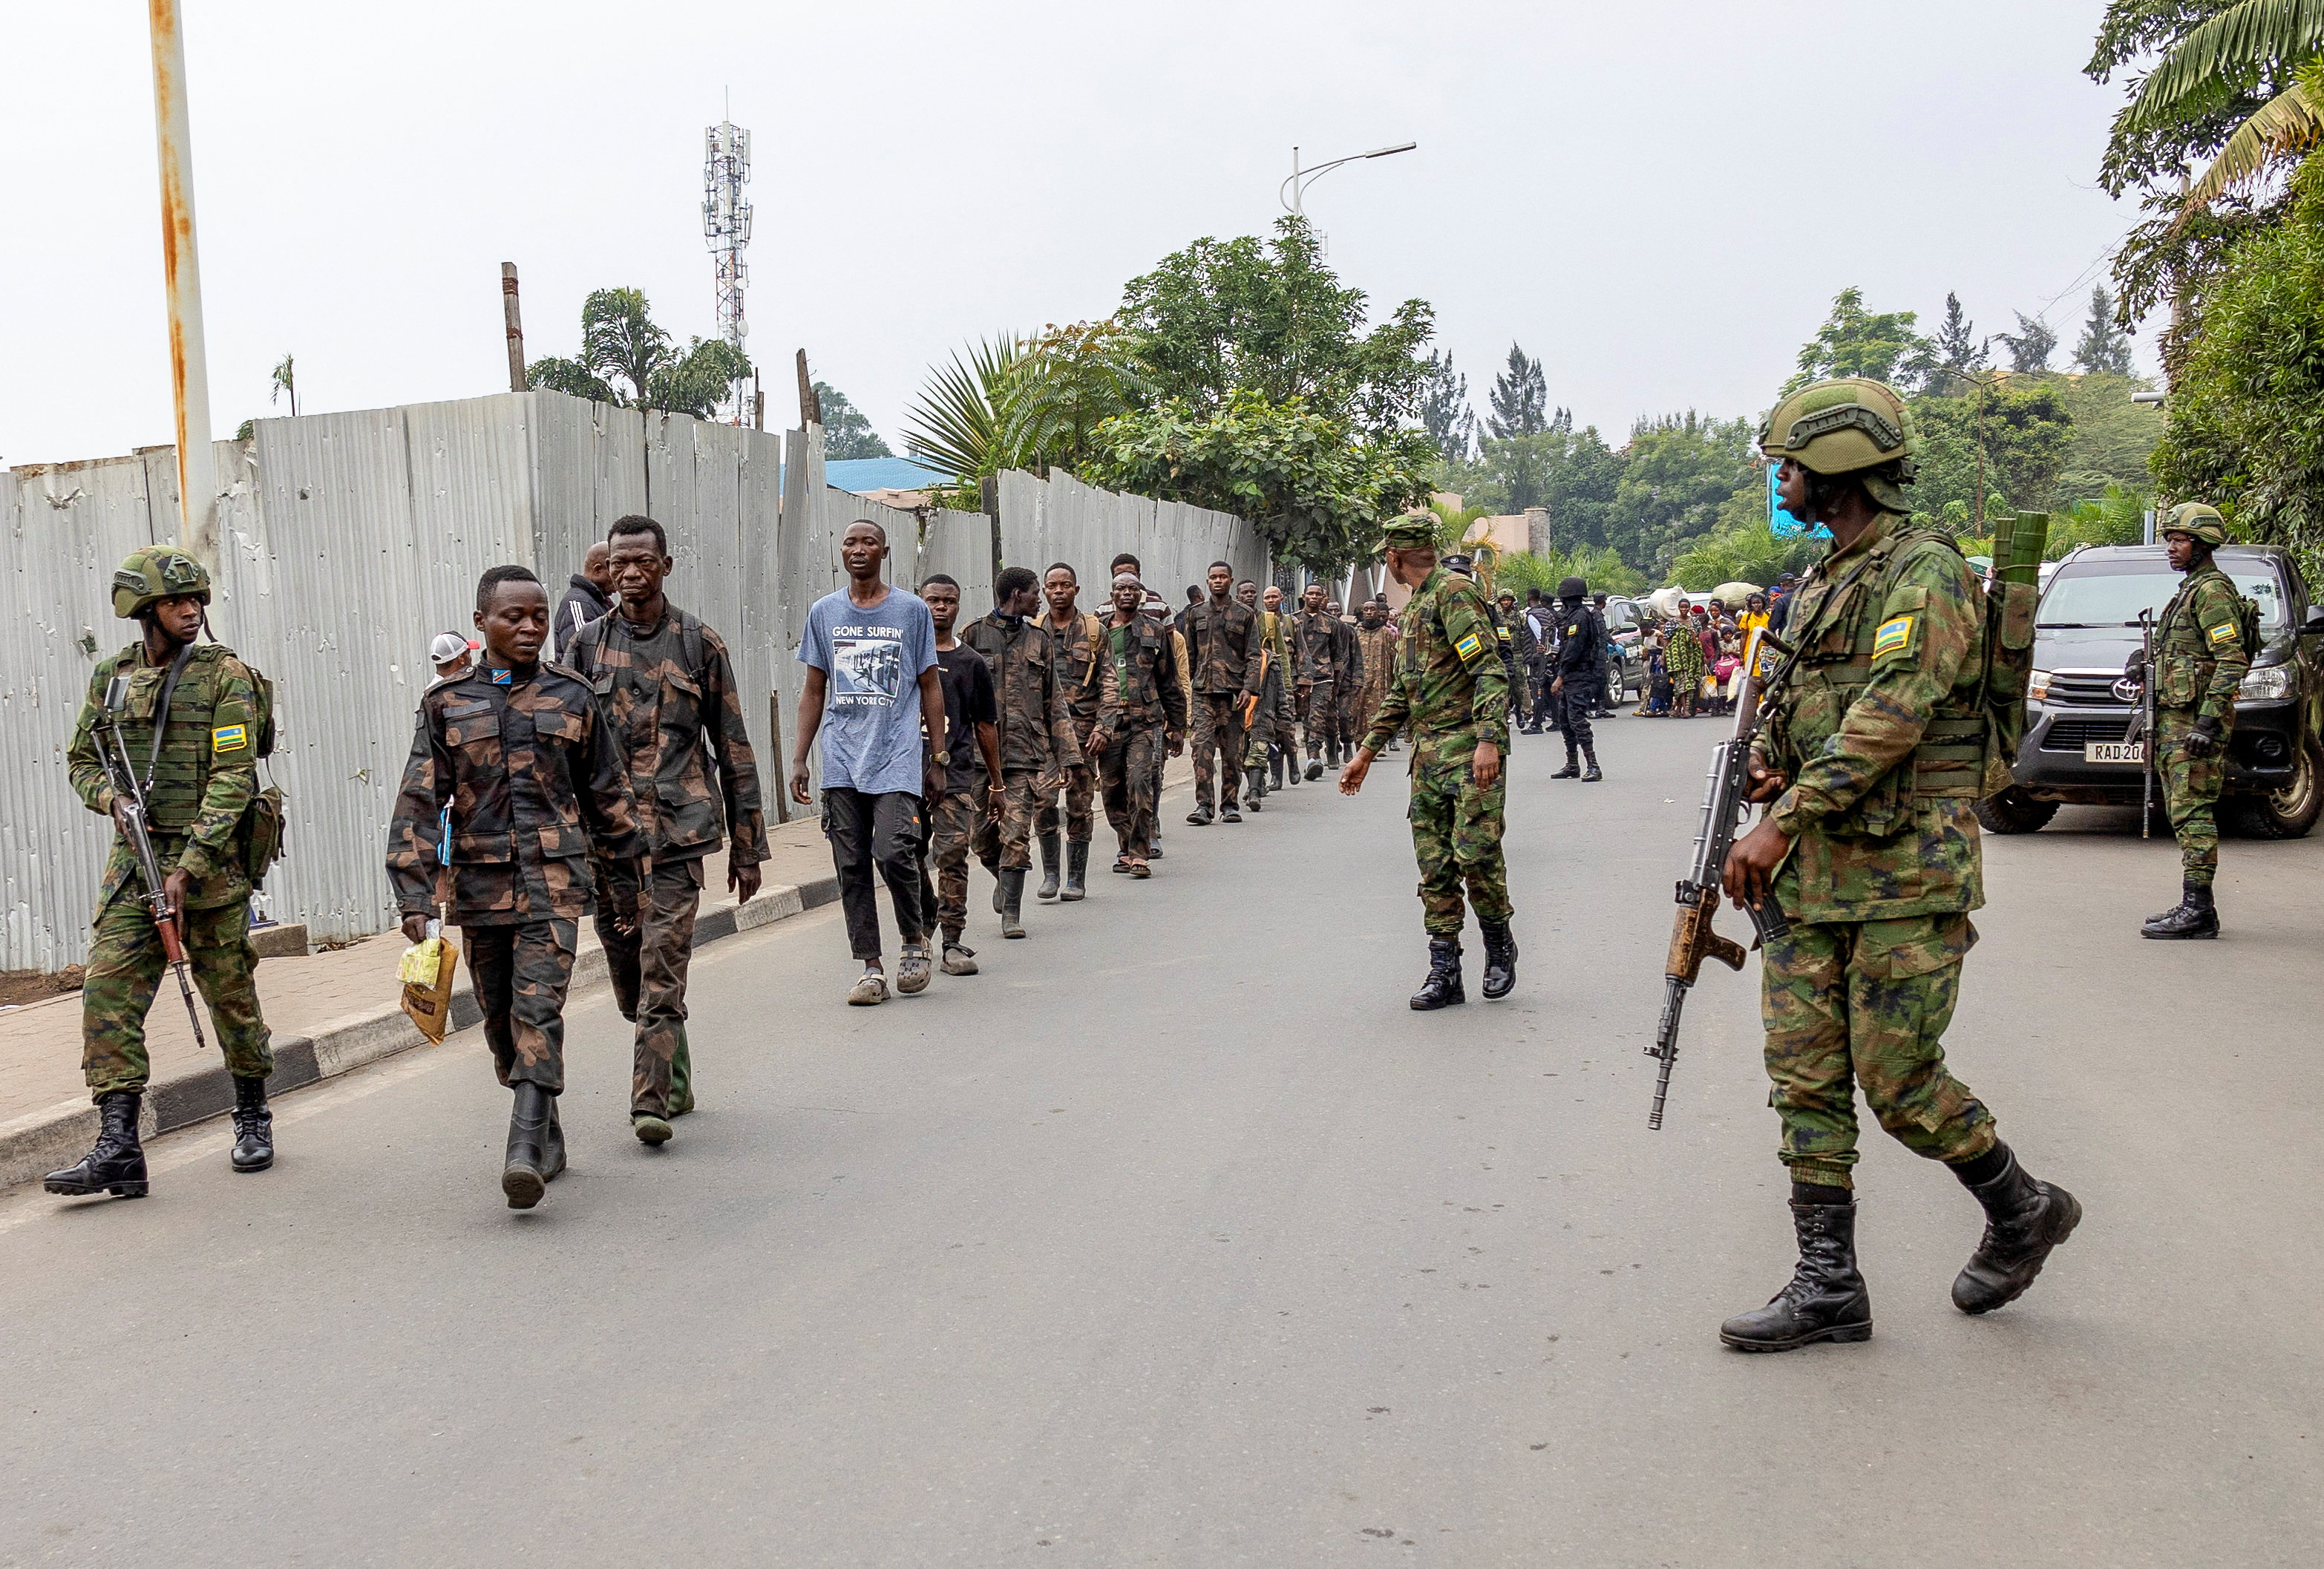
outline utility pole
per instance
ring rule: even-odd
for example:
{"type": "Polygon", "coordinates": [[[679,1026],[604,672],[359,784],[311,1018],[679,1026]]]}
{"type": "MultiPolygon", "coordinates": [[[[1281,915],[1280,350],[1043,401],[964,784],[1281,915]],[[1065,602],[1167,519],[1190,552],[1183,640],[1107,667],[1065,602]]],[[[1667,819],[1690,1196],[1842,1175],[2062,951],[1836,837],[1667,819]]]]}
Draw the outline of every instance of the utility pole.
{"type": "Polygon", "coordinates": [[[502,288],[504,299],[504,317],[511,392],[519,393],[527,390],[526,364],[521,319],[518,271],[515,263],[502,263],[502,288]]]}
{"type": "Polygon", "coordinates": [[[148,0],[154,88],[180,518],[178,543],[214,573],[217,566],[217,486],[207,383],[206,354],[196,232],[185,58],[178,0],[148,0]]]}
{"type": "Polygon", "coordinates": [[[802,346],[797,353],[796,363],[799,403],[802,425],[821,425],[823,421],[818,398],[813,388],[806,352],[802,346]]]}
{"type": "Polygon", "coordinates": [[[752,420],[753,429],[764,431],[765,396],[761,382],[759,370],[754,364],[752,371],[752,420]]]}

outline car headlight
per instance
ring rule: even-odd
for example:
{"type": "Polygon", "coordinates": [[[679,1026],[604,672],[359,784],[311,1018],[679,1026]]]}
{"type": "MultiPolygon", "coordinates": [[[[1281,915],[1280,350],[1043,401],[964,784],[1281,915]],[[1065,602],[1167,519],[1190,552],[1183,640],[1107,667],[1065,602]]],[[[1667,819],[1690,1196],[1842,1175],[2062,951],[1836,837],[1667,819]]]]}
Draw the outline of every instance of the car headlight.
{"type": "Polygon", "coordinates": [[[2051,672],[2035,669],[2031,674],[2027,695],[2028,702],[2040,703],[2045,700],[2052,678],[2051,672]]]}
{"type": "Polygon", "coordinates": [[[2278,664],[2251,670],[2240,684],[2238,697],[2240,700],[2255,701],[2280,700],[2292,694],[2292,673],[2289,664],[2278,664]]]}

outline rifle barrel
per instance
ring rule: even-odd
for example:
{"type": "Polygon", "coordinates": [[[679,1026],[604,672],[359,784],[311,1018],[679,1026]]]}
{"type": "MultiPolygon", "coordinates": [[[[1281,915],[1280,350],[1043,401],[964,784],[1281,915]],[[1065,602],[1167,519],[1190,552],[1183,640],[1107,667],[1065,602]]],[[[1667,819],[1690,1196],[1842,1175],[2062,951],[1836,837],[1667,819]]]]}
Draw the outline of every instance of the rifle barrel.
{"type": "Polygon", "coordinates": [[[1659,1058],[1658,1075],[1648,1121],[1649,1131],[1658,1131],[1662,1125],[1665,1106],[1676,1052],[1676,1039],[1680,1018],[1687,991],[1687,983],[1674,976],[1666,979],[1666,996],[1653,1054],[1659,1058]]]}

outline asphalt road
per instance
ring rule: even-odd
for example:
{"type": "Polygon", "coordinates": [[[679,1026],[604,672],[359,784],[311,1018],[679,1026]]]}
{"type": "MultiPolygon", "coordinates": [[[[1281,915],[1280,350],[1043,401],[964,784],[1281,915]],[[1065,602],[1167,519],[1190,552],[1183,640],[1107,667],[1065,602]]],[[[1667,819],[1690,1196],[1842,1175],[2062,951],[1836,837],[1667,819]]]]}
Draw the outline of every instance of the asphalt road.
{"type": "Polygon", "coordinates": [[[1514,999],[1420,1016],[1403,1006],[1424,965],[1396,771],[1384,765],[1360,800],[1305,786],[1240,827],[1172,827],[1156,879],[1097,878],[1085,905],[1028,911],[1031,940],[1004,944],[975,916],[986,972],[872,1011],[840,1005],[850,974],[835,909],[715,946],[696,962],[692,1028],[704,1107],[658,1155],[626,1133],[627,1037],[603,992],[572,1011],[571,1171],[532,1214],[503,1209],[495,1181],[506,1103],[474,1033],[283,1103],[274,1172],[233,1177],[216,1126],[160,1141],[151,1201],[69,1203],[21,1191],[0,1203],[0,1564],[1049,1565],[2244,1565],[2315,1563],[2324,1412],[2317,937],[2324,844],[2227,844],[2219,944],[2141,943],[2136,918],[2173,900],[2175,854],[2125,833],[2125,815],[2070,811],[2041,835],[1997,842],[1952,1058],[2034,1169],[2074,1188],[2089,1218],[2027,1298],[1973,1321],[1946,1299],[1980,1221],[1950,1177],[1868,1133],[1860,1234],[1878,1325],[1870,1343],[1753,1358],[1723,1351],[1715,1326],[1786,1278],[1789,1230],[1755,1030],[1756,982],[1715,970],[1696,992],[1666,1130],[1645,1130],[1662,948],[1714,723],[1624,720],[1604,725],[1605,785],[1551,783],[1552,743],[1519,744],[1510,844],[1525,961],[1514,999]]]}

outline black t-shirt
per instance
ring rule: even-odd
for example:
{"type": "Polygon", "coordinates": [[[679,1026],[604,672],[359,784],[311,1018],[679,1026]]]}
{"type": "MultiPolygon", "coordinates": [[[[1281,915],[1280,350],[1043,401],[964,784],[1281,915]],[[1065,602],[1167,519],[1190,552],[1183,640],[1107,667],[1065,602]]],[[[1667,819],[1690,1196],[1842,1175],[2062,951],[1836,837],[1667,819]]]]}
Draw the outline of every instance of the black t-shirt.
{"type": "Polygon", "coordinates": [[[977,722],[997,724],[999,718],[990,665],[979,653],[963,643],[950,650],[936,650],[937,670],[946,714],[948,765],[945,789],[958,793],[971,789],[976,776],[979,757],[971,726],[977,722]]]}

